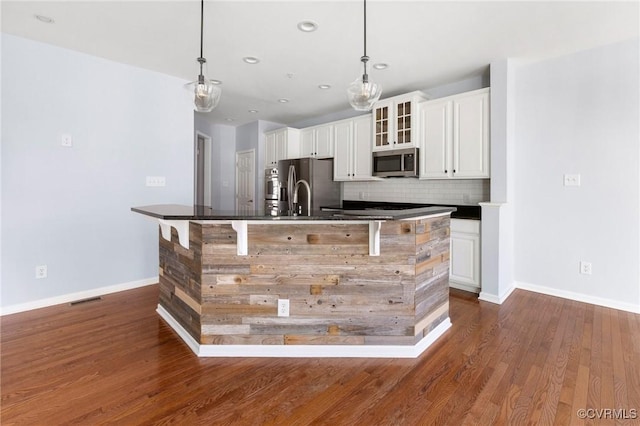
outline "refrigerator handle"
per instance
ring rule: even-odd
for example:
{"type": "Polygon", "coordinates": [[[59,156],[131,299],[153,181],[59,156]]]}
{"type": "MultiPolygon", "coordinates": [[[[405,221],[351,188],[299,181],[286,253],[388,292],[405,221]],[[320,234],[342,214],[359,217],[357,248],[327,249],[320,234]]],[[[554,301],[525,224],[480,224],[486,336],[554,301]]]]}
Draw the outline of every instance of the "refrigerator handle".
{"type": "Polygon", "coordinates": [[[294,164],[290,164],[288,172],[287,191],[289,214],[290,216],[293,212],[293,193],[294,187],[296,183],[297,178],[294,164]]]}

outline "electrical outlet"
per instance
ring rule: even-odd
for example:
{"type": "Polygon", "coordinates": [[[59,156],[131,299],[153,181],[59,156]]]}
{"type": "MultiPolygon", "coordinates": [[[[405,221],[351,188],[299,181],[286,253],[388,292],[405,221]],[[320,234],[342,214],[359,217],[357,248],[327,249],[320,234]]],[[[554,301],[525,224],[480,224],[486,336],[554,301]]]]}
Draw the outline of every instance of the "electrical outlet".
{"type": "Polygon", "coordinates": [[[580,186],[580,174],[564,174],[564,186],[580,186]]]}
{"type": "Polygon", "coordinates": [[[37,265],[35,269],[35,278],[38,279],[42,279],[47,277],[47,265],[37,265]]]}
{"type": "Polygon", "coordinates": [[[146,186],[149,187],[164,187],[166,184],[166,178],[163,176],[147,176],[146,179],[146,186]]]}
{"type": "Polygon", "coordinates": [[[590,262],[582,261],[580,263],[580,273],[582,274],[591,275],[592,273],[592,265],[590,262]]]}
{"type": "Polygon", "coordinates": [[[72,147],[73,145],[73,140],[71,135],[69,134],[62,134],[60,137],[61,146],[66,147],[72,147]]]}
{"type": "Polygon", "coordinates": [[[278,299],[278,316],[281,317],[288,317],[289,315],[289,308],[290,306],[289,299],[278,299]]]}

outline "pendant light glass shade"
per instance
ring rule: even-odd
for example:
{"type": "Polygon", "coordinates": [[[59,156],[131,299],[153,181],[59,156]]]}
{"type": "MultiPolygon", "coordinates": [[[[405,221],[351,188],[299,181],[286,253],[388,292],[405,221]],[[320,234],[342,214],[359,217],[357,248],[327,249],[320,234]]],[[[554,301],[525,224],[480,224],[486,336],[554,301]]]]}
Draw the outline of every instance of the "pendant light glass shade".
{"type": "Polygon", "coordinates": [[[187,89],[193,93],[194,97],[194,110],[198,112],[210,112],[217,106],[220,100],[222,91],[220,87],[211,80],[205,77],[202,73],[202,69],[197,81],[186,84],[187,89]]]}
{"type": "Polygon", "coordinates": [[[203,30],[204,0],[201,0],[201,21],[200,44],[200,55],[197,59],[200,68],[200,72],[198,76],[198,80],[187,84],[184,86],[194,94],[194,110],[198,112],[210,112],[217,106],[220,100],[222,89],[211,80],[205,77],[203,73],[203,67],[207,60],[203,56],[203,30]]]}
{"type": "Polygon", "coordinates": [[[365,71],[362,76],[354,81],[348,86],[347,93],[349,102],[354,109],[360,111],[370,111],[372,108],[374,103],[378,101],[382,92],[382,88],[380,84],[372,82],[368,79],[368,75],[366,71],[366,62],[369,59],[362,59],[365,67],[365,71]]]}
{"type": "Polygon", "coordinates": [[[360,111],[369,111],[373,108],[373,104],[378,101],[382,93],[382,89],[381,85],[370,81],[367,72],[367,63],[369,59],[366,53],[366,0],[364,0],[364,54],[361,58],[364,70],[362,77],[357,79],[348,86],[347,95],[349,102],[354,109],[360,111]]]}

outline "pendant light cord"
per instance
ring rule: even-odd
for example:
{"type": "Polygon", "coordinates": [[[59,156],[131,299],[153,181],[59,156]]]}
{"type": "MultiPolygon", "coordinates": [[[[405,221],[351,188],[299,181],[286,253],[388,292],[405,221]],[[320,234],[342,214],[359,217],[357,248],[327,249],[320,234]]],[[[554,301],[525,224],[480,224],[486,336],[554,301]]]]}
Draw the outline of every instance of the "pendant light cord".
{"type": "Polygon", "coordinates": [[[201,25],[200,44],[200,56],[202,59],[203,55],[203,22],[204,4],[204,0],[201,0],[201,25]]]}
{"type": "Polygon", "coordinates": [[[200,76],[204,75],[203,74],[203,65],[206,60],[204,59],[203,52],[203,24],[204,4],[204,0],[201,0],[201,22],[200,43],[200,56],[198,59],[198,61],[200,65],[200,76]]]}
{"type": "Polygon", "coordinates": [[[366,0],[364,0],[364,54],[365,58],[367,55],[366,51],[367,41],[367,22],[366,15],[367,11],[366,0]]]}
{"type": "Polygon", "coordinates": [[[368,77],[366,64],[369,58],[368,57],[366,52],[367,40],[367,34],[366,25],[367,21],[366,12],[366,0],[364,0],[364,50],[364,54],[361,59],[363,63],[363,83],[368,83],[368,77]]]}

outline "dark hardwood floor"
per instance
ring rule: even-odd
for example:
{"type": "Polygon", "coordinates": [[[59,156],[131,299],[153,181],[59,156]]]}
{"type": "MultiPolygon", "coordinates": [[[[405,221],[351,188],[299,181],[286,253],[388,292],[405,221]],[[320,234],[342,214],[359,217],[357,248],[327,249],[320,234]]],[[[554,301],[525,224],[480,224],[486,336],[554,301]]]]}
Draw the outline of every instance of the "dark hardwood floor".
{"type": "Polygon", "coordinates": [[[197,358],[155,312],[158,296],[157,285],[105,296],[102,300],[72,306],[64,305],[6,316],[1,319],[1,425],[113,424],[260,425],[391,425],[640,424],[640,315],[518,290],[501,306],[481,302],[466,293],[453,291],[451,301],[452,328],[418,359],[341,359],[197,358]],[[586,422],[579,418],[579,409],[588,409],[586,422]]]}

